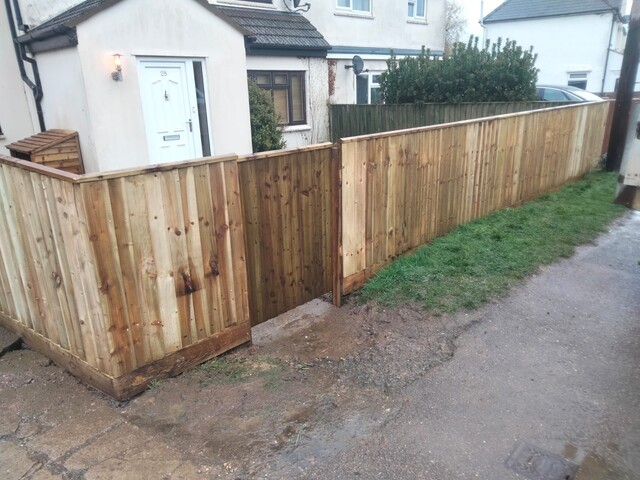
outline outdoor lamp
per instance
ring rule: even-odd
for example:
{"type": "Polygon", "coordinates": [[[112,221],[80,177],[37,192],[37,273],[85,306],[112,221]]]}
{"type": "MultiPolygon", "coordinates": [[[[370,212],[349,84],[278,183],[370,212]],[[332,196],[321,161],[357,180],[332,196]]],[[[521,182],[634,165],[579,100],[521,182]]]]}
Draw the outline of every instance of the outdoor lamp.
{"type": "Polygon", "coordinates": [[[123,80],[122,71],[121,58],[121,54],[117,53],[113,55],[114,59],[114,65],[115,69],[111,74],[113,80],[117,82],[117,81],[121,81],[123,80]]]}

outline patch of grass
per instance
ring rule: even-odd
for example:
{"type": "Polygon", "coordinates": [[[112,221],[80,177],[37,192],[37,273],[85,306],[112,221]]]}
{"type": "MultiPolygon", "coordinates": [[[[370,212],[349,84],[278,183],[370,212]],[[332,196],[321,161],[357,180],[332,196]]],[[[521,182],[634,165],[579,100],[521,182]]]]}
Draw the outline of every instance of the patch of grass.
{"type": "Polygon", "coordinates": [[[228,359],[224,357],[216,357],[201,365],[199,370],[206,376],[205,385],[219,383],[223,384],[240,383],[251,378],[260,378],[264,379],[264,385],[267,390],[275,391],[280,389],[283,381],[282,376],[284,365],[282,361],[276,358],[264,357],[259,357],[251,359],[241,358],[228,359]]]}
{"type": "Polygon", "coordinates": [[[251,374],[251,370],[250,365],[246,364],[245,359],[241,358],[229,359],[222,357],[215,357],[200,366],[200,370],[212,379],[216,379],[228,383],[235,383],[243,380],[251,374]]]}
{"type": "Polygon", "coordinates": [[[148,384],[147,387],[148,390],[158,390],[165,382],[165,380],[152,379],[148,384]]]}
{"type": "Polygon", "coordinates": [[[357,297],[363,301],[373,300],[389,306],[407,301],[418,302],[426,309],[438,313],[451,313],[464,309],[475,309],[484,303],[505,293],[514,283],[535,272],[541,266],[572,255],[576,246],[592,241],[615,219],[626,211],[623,207],[612,204],[616,178],[615,174],[595,172],[588,175],[582,180],[519,207],[500,210],[474,222],[460,226],[448,235],[438,238],[409,255],[399,258],[365,285],[357,297]]]}

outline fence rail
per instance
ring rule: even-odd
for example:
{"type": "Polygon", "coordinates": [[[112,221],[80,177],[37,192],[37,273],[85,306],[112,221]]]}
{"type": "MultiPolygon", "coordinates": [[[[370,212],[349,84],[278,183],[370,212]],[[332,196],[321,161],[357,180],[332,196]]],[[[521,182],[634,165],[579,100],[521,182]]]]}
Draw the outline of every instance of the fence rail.
{"type": "Polygon", "coordinates": [[[416,105],[412,104],[392,105],[332,105],[330,110],[331,120],[331,134],[332,142],[342,138],[441,124],[519,112],[563,106],[568,102],[535,102],[493,102],[450,104],[430,104],[416,105]]]}
{"type": "Polygon", "coordinates": [[[354,290],[395,257],[461,224],[499,208],[519,204],[585,173],[599,157],[609,104],[602,102],[342,139],[337,145],[325,144],[243,157],[227,156],[101,174],[75,175],[0,155],[0,324],[18,332],[25,341],[85,381],[122,400],[144,389],[150,379],[167,377],[250,340],[252,326],[332,290],[336,305],[343,294],[354,290]]]}

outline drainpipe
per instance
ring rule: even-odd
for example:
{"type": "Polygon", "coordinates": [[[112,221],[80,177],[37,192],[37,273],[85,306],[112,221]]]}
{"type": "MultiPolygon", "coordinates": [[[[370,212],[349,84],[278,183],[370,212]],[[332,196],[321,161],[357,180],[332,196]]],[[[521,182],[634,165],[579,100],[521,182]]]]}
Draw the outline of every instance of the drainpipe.
{"type": "Polygon", "coordinates": [[[604,72],[602,81],[601,90],[601,96],[604,92],[607,75],[608,65],[610,56],[612,39],[616,20],[617,14],[614,10],[612,17],[612,20],[609,40],[604,68],[604,72]]]}
{"type": "MultiPolygon", "coordinates": [[[[21,77],[24,83],[30,88],[33,93],[39,123],[40,131],[45,131],[46,129],[42,107],[42,101],[43,95],[41,82],[39,74],[39,70],[36,61],[32,58],[28,57],[23,46],[17,42],[17,33],[10,0],[5,0],[5,7],[11,35],[16,57],[18,64],[21,77]],[[29,78],[26,72],[24,62],[29,63],[32,67],[35,83],[29,78]]],[[[18,8],[16,8],[17,16],[21,22],[21,15],[18,8]]],[[[26,28],[22,24],[20,28],[26,28]]]]}

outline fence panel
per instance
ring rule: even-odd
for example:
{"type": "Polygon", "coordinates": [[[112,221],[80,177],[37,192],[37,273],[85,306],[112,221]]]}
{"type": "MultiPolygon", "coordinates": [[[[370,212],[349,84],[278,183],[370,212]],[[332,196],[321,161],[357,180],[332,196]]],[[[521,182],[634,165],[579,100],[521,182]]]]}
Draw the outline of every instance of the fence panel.
{"type": "Polygon", "coordinates": [[[430,104],[416,105],[412,104],[394,105],[331,105],[331,137],[334,142],[341,138],[440,124],[455,122],[478,118],[567,105],[567,102],[495,102],[448,104],[430,104]]]}
{"type": "Polygon", "coordinates": [[[480,217],[500,208],[519,204],[579,176],[589,170],[600,155],[609,103],[603,102],[424,128],[344,139],[342,145],[342,215],[343,292],[348,293],[358,288],[373,274],[395,257],[449,231],[458,225],[480,217]]]}
{"type": "Polygon", "coordinates": [[[0,321],[75,374],[117,398],[127,398],[143,389],[149,380],[182,371],[188,367],[250,340],[250,328],[243,224],[236,156],[98,175],[76,176],[0,156],[0,321]]]}
{"type": "Polygon", "coordinates": [[[332,287],[332,262],[331,231],[333,223],[332,200],[334,193],[331,177],[331,143],[311,147],[255,155],[239,159],[240,183],[244,213],[248,264],[249,295],[252,323],[256,325],[331,291],[332,287]]]}

